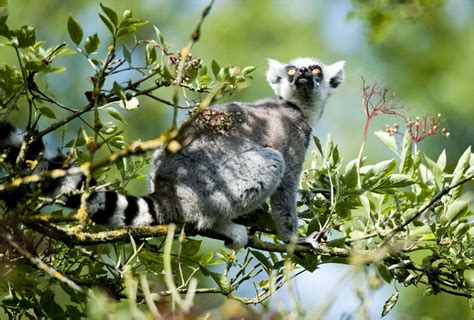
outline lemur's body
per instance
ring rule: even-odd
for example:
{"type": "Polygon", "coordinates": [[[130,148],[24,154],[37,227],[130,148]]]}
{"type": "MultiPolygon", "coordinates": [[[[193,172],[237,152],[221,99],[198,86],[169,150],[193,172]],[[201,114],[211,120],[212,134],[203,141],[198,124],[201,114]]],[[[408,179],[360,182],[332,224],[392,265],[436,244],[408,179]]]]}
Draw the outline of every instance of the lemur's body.
{"type": "Polygon", "coordinates": [[[125,196],[114,192],[98,192],[91,195],[88,201],[87,209],[92,221],[117,226],[135,226],[175,222],[180,223],[187,222],[204,229],[212,229],[229,238],[228,244],[235,249],[247,244],[247,233],[245,227],[234,223],[232,219],[256,209],[269,198],[272,215],[281,239],[288,241],[296,232],[297,226],[296,203],[297,187],[311,133],[310,121],[320,117],[327,98],[343,79],[343,61],[326,67],[316,60],[308,58],[298,58],[286,65],[270,59],[267,79],[279,98],[261,100],[254,103],[234,103],[211,106],[211,111],[234,114],[232,128],[229,132],[220,132],[201,126],[195,139],[176,155],[171,155],[162,150],[157,150],[154,154],[149,176],[149,194],[144,197],[125,196]]]}

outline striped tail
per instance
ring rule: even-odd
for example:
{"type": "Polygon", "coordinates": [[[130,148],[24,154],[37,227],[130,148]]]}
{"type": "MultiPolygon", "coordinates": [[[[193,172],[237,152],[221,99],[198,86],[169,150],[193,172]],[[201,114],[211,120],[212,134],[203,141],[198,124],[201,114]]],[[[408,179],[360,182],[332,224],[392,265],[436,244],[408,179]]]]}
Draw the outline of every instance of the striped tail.
{"type": "MultiPolygon", "coordinates": [[[[89,197],[87,203],[87,211],[92,220],[98,224],[103,224],[115,227],[155,225],[165,223],[161,215],[157,215],[159,206],[158,201],[151,195],[140,197],[128,196],[110,191],[93,192],[89,197]]],[[[49,182],[43,185],[41,191],[51,197],[60,199],[67,208],[78,208],[80,204],[80,194],[72,194],[73,192],[81,189],[86,180],[84,175],[76,175],[72,176],[66,176],[49,182]]],[[[0,121],[0,151],[7,150],[7,156],[5,161],[11,165],[15,165],[25,134],[10,123],[0,121]]],[[[60,154],[48,157],[44,156],[45,145],[39,140],[30,144],[25,157],[26,160],[38,160],[39,164],[33,173],[62,168],[64,163],[64,156],[60,154]]],[[[10,206],[20,203],[31,190],[31,186],[27,186],[27,190],[20,188],[12,192],[0,194],[0,199],[10,206]]],[[[31,170],[26,165],[22,170],[22,174],[32,174],[31,170]]],[[[90,181],[93,186],[95,181],[90,181]]]]}
{"type": "Polygon", "coordinates": [[[109,225],[113,227],[121,227],[130,226],[134,227],[161,224],[165,223],[161,217],[163,216],[158,214],[158,205],[156,199],[149,195],[142,197],[129,196],[110,191],[92,193],[89,198],[87,204],[87,211],[91,220],[98,224],[109,225]]]}

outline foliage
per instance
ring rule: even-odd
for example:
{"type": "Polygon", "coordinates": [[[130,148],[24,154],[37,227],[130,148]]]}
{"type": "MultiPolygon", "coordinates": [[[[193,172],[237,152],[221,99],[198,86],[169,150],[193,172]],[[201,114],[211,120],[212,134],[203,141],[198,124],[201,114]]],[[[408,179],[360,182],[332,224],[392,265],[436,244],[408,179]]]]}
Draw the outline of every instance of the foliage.
{"type": "MultiPolygon", "coordinates": [[[[60,43],[48,49],[36,37],[35,28],[27,26],[14,29],[4,16],[0,18],[0,35],[18,58],[18,66],[0,65],[0,117],[5,121],[15,112],[27,112],[26,139],[14,165],[1,161],[0,195],[4,201],[0,210],[0,269],[5,276],[0,283],[2,311],[11,318],[64,317],[78,318],[84,316],[102,319],[114,316],[128,318],[161,317],[181,313],[192,316],[207,311],[194,304],[200,294],[219,294],[246,304],[262,303],[277,290],[305,271],[316,272],[320,265],[328,263],[352,264],[357,270],[371,270],[377,287],[383,282],[425,287],[425,294],[449,293],[473,299],[473,212],[470,207],[472,195],[469,191],[463,192],[463,185],[474,178],[474,155],[468,147],[451,173],[446,167],[447,156],[444,151],[434,160],[420,150],[419,144],[424,138],[440,132],[441,120],[437,117],[425,120],[406,117],[386,88],[363,85],[363,110],[367,117],[359,156],[343,165],[337,146],[330,135],[324,147],[316,137],[310,167],[303,175],[300,201],[301,235],[309,237],[309,244],[280,243],[267,222],[262,222],[268,211],[244,221],[253,234],[248,247],[240,253],[223,248],[213,251],[200,250],[204,240],[189,237],[197,232],[190,226],[179,226],[175,237],[175,225],[109,231],[90,225],[83,209],[75,213],[50,205],[56,201],[41,192],[42,183],[61,176],[82,172],[94,177],[98,185],[88,187],[87,192],[106,187],[124,192],[128,183],[143,178],[139,170],[148,164],[148,150],[163,148],[176,153],[193,138],[185,131],[191,120],[178,125],[178,110],[188,110],[191,119],[207,122],[209,104],[246,86],[254,67],[222,66],[214,60],[207,64],[190,53],[201,34],[201,26],[211,7],[205,9],[187,45],[175,52],[156,26],[154,39],[139,40],[137,30],[148,27],[147,21],[134,17],[130,9],[120,15],[113,9],[101,4],[99,18],[110,33],[110,38],[102,39],[95,33],[85,36],[80,21],[71,16],[66,25],[73,47],[60,43]],[[66,71],[56,65],[56,58],[74,54],[70,59],[86,59],[91,67],[90,90],[84,93],[87,101],[80,109],[56,100],[43,81],[47,75],[66,71]],[[155,140],[128,142],[122,131],[126,124],[124,113],[140,110],[140,100],[146,97],[174,109],[174,117],[168,130],[155,140]],[[50,132],[66,129],[67,123],[80,120],[84,125],[73,139],[63,141],[59,149],[67,155],[64,170],[41,173],[34,171],[38,162],[25,160],[28,149],[50,132]],[[370,121],[377,115],[399,116],[408,126],[403,133],[398,124],[375,134],[394,154],[394,158],[372,164],[363,155],[370,121]],[[11,205],[4,197],[21,190],[24,201],[11,205]],[[251,285],[255,288],[255,297],[241,297],[241,288],[251,285]],[[172,98],[168,101],[159,94],[165,88],[172,89],[172,98]],[[117,178],[110,178],[108,173],[114,166],[118,172],[117,178]],[[41,130],[45,118],[55,121],[41,130]],[[92,122],[84,117],[90,114],[94,117],[92,122]]],[[[399,294],[397,288],[380,313],[387,314],[397,301],[399,294]]],[[[219,236],[208,232],[200,232],[203,237],[214,238],[219,236]]],[[[300,312],[297,299],[293,297],[296,313],[300,312]]]]}
{"type": "Polygon", "coordinates": [[[411,20],[418,19],[429,11],[444,4],[446,0],[378,0],[374,1],[356,0],[351,0],[355,8],[349,13],[349,18],[357,18],[361,19],[367,23],[369,27],[369,38],[374,41],[379,41],[383,39],[398,20],[403,19],[407,19],[411,20]]]}

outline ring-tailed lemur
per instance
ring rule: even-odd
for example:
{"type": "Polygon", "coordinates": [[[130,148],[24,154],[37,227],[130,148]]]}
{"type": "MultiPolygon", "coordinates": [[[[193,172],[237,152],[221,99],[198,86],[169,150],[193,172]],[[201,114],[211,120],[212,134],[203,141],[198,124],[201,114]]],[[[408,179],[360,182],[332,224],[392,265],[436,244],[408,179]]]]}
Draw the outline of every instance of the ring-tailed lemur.
{"type": "MultiPolygon", "coordinates": [[[[87,212],[94,222],[118,227],[170,223],[192,223],[199,229],[211,229],[229,238],[225,245],[237,249],[247,244],[247,232],[244,226],[234,223],[233,219],[254,210],[270,198],[271,212],[280,238],[287,242],[297,231],[296,197],[298,184],[311,132],[311,122],[320,118],[327,99],[344,79],[343,60],[327,66],[314,58],[297,58],[285,64],[269,59],[269,66],[266,76],[268,81],[278,98],[260,100],[254,103],[233,103],[211,106],[209,115],[216,117],[230,113],[231,130],[217,132],[212,126],[196,123],[198,134],[192,142],[175,155],[171,155],[163,150],[158,150],[154,153],[148,180],[150,193],[143,197],[128,196],[109,191],[92,193],[87,202],[87,212]]],[[[16,131],[10,128],[11,132],[5,136],[12,146],[18,146],[21,141],[16,131]]],[[[62,193],[81,180],[77,178],[62,183],[62,193]]]]}

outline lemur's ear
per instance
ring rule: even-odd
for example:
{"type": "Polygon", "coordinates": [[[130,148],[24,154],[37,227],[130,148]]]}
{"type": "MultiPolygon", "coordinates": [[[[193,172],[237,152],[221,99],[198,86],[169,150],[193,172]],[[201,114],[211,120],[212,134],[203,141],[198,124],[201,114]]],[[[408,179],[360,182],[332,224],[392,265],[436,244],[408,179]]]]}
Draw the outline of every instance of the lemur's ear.
{"type": "Polygon", "coordinates": [[[274,84],[279,82],[281,80],[282,72],[283,70],[284,72],[284,65],[278,61],[273,59],[268,59],[268,69],[266,75],[267,80],[270,84],[274,84]]]}
{"type": "Polygon", "coordinates": [[[279,90],[279,85],[285,72],[285,67],[283,64],[276,60],[272,59],[268,59],[268,69],[266,74],[266,78],[276,95],[280,95],[279,90]]]}
{"type": "Polygon", "coordinates": [[[326,70],[329,81],[331,92],[339,86],[343,81],[345,77],[344,69],[345,61],[339,61],[326,67],[326,70]]]}

